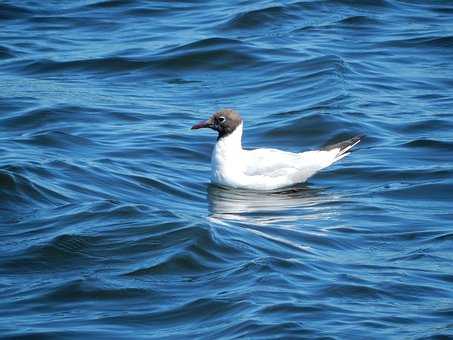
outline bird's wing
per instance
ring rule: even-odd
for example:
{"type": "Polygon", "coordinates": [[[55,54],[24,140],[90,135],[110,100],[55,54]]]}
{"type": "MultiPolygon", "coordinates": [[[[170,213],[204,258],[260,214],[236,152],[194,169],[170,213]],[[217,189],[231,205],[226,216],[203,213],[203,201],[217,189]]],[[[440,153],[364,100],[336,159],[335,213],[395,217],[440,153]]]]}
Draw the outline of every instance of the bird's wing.
{"type": "Polygon", "coordinates": [[[274,189],[303,182],[322,169],[341,159],[349,154],[351,148],[360,142],[360,137],[355,137],[349,140],[329,146],[321,150],[310,151],[299,153],[295,153],[287,152],[275,149],[264,149],[246,150],[245,157],[246,168],[244,173],[239,179],[241,187],[260,190],[274,189]]]}
{"type": "Polygon", "coordinates": [[[246,165],[245,174],[253,176],[259,175],[272,176],[278,176],[294,169],[295,162],[298,162],[298,154],[296,153],[287,152],[275,149],[263,148],[262,149],[246,150],[245,158],[247,166],[246,165]]]}
{"type": "Polygon", "coordinates": [[[328,166],[334,162],[338,152],[337,150],[323,150],[309,151],[301,153],[294,153],[282,151],[274,149],[257,149],[255,150],[250,150],[247,155],[247,166],[245,174],[250,176],[285,177],[292,181],[304,181],[311,176],[320,170],[328,166]]]}

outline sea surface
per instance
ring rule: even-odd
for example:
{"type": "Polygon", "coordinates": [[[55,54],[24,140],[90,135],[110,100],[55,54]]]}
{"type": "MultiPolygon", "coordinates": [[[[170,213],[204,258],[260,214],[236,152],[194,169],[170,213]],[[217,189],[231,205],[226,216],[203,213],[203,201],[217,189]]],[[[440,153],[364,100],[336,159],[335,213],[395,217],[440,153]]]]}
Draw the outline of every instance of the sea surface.
{"type": "Polygon", "coordinates": [[[453,1],[396,0],[218,1],[151,1],[138,0],[8,1],[0,2],[0,339],[442,339],[453,338],[453,1]],[[223,107],[237,109],[245,119],[244,145],[249,148],[275,147],[292,151],[311,150],[361,133],[366,136],[354,153],[300,185],[268,193],[221,188],[209,184],[211,151],[217,137],[213,130],[190,131],[190,126],[223,107]]]}

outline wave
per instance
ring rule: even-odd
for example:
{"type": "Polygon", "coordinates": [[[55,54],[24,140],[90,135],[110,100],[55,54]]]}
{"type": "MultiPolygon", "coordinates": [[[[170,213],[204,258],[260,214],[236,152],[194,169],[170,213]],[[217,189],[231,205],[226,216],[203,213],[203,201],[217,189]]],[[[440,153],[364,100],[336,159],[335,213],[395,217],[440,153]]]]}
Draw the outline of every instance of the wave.
{"type": "Polygon", "coordinates": [[[27,208],[34,210],[41,206],[50,204],[55,205],[66,203],[67,198],[64,194],[49,188],[38,181],[36,181],[27,176],[26,168],[20,166],[18,167],[7,166],[0,169],[0,187],[1,195],[0,203],[1,209],[20,216],[22,209],[27,208]]]}
{"type": "Polygon", "coordinates": [[[16,54],[12,49],[5,46],[0,46],[0,59],[8,59],[16,57],[16,54]]]}
{"type": "Polygon", "coordinates": [[[436,140],[432,139],[416,139],[418,140],[413,140],[404,144],[403,146],[405,147],[412,148],[427,148],[437,150],[453,151],[453,142],[436,140]]]}
{"type": "Polygon", "coordinates": [[[253,49],[237,40],[216,38],[210,38],[164,50],[148,57],[142,56],[137,58],[117,56],[78,60],[58,61],[49,59],[33,60],[24,60],[14,65],[14,69],[27,74],[48,74],[66,72],[92,72],[98,74],[116,74],[121,73],[126,74],[135,71],[139,71],[143,73],[160,73],[164,71],[172,72],[184,70],[227,70],[233,67],[237,69],[239,68],[256,67],[261,64],[261,58],[253,49]]]}
{"type": "Polygon", "coordinates": [[[77,303],[80,301],[112,301],[118,299],[130,300],[133,299],[146,299],[152,297],[152,293],[149,289],[123,286],[116,284],[113,286],[108,282],[98,282],[87,279],[75,279],[73,280],[69,280],[48,293],[43,294],[36,299],[38,301],[42,299],[51,301],[54,303],[77,303]]]}
{"type": "Polygon", "coordinates": [[[298,17],[296,13],[292,11],[288,6],[272,6],[270,7],[242,12],[237,14],[226,23],[222,25],[223,28],[240,29],[254,29],[259,27],[263,27],[263,25],[275,25],[281,20],[290,20],[295,19],[298,17]]]}
{"type": "Polygon", "coordinates": [[[102,0],[100,1],[95,1],[95,2],[88,5],[87,7],[97,9],[107,9],[119,7],[123,7],[128,8],[138,3],[138,1],[134,0],[102,0]]]}
{"type": "Polygon", "coordinates": [[[380,42],[375,45],[383,47],[411,48],[415,47],[432,48],[451,48],[453,45],[453,36],[426,36],[422,37],[407,38],[401,39],[396,37],[392,39],[388,39],[380,42]]]}
{"type": "Polygon", "coordinates": [[[379,20],[379,19],[373,16],[365,15],[352,15],[354,16],[349,16],[338,21],[336,24],[341,24],[350,25],[356,27],[360,27],[365,26],[369,27],[378,25],[383,23],[379,20]]]}
{"type": "Polygon", "coordinates": [[[49,59],[43,59],[36,61],[35,60],[22,63],[21,71],[30,74],[42,74],[69,71],[73,72],[78,71],[113,72],[137,70],[149,66],[149,63],[145,61],[140,61],[119,57],[105,57],[101,58],[65,61],[57,61],[49,59]]]}
{"type": "Polygon", "coordinates": [[[139,278],[148,276],[153,277],[156,275],[171,275],[171,273],[178,272],[182,276],[195,275],[204,272],[216,272],[225,266],[229,258],[232,259],[237,252],[235,247],[219,242],[214,236],[213,232],[205,227],[194,225],[190,225],[171,229],[167,231],[162,231],[139,241],[139,243],[160,243],[162,249],[151,259],[146,261],[137,268],[122,275],[139,278]],[[151,265],[146,263],[151,261],[151,265]]]}
{"type": "Polygon", "coordinates": [[[215,69],[217,70],[228,69],[232,67],[238,68],[255,67],[260,64],[260,60],[250,47],[238,40],[219,38],[208,38],[180,46],[163,51],[156,62],[157,65],[166,69],[215,69]]]}
{"type": "Polygon", "coordinates": [[[426,337],[442,333],[451,322],[451,255],[452,229],[451,106],[451,4],[401,0],[335,0],[235,2],[112,0],[93,0],[71,2],[7,1],[0,4],[0,21],[4,24],[0,46],[0,86],[3,96],[0,102],[0,286],[2,290],[0,328],[5,337],[105,338],[138,337],[248,338],[350,338],[353,333],[377,338],[426,337]],[[311,150],[359,133],[369,135],[350,156],[314,176],[309,183],[270,192],[245,191],[209,185],[210,156],[216,135],[210,131],[190,132],[191,123],[223,106],[237,108],[245,119],[244,147],[273,147],[293,151],[311,150]]]}
{"type": "Polygon", "coordinates": [[[333,4],[347,5],[352,7],[353,6],[356,8],[370,9],[371,8],[375,9],[378,8],[390,8],[395,7],[392,1],[386,0],[361,0],[357,2],[358,1],[350,0],[335,0],[331,2],[335,3],[333,4]]]}
{"type": "Polygon", "coordinates": [[[5,20],[15,20],[23,18],[31,14],[32,12],[29,8],[18,6],[7,4],[0,4],[0,21],[5,20]]]}

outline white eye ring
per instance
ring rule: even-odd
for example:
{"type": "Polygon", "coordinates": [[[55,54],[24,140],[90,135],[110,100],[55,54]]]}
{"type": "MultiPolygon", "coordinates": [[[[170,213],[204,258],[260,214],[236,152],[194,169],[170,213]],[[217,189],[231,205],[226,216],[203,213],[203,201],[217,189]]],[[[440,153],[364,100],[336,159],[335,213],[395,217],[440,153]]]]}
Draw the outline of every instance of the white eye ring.
{"type": "Polygon", "coordinates": [[[221,116],[219,118],[219,122],[223,123],[223,121],[224,123],[226,119],[224,118],[226,117],[221,116]]]}

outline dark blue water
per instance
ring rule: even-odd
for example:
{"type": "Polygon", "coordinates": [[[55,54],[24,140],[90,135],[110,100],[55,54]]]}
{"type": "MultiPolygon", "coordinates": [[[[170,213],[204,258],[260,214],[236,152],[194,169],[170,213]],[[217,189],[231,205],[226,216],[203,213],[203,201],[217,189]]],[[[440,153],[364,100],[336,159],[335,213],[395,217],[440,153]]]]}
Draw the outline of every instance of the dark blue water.
{"type": "Polygon", "coordinates": [[[0,11],[0,335],[6,338],[106,339],[121,338],[259,338],[263,339],[316,338],[437,339],[453,335],[453,1],[414,1],[410,0],[201,1],[82,0],[78,1],[1,1],[0,11]],[[239,110],[246,121],[244,143],[247,147],[277,147],[292,151],[308,150],[361,133],[367,136],[355,153],[295,188],[263,193],[220,188],[209,185],[210,154],[216,135],[210,131],[189,131],[190,126],[223,106],[239,110]]]}

